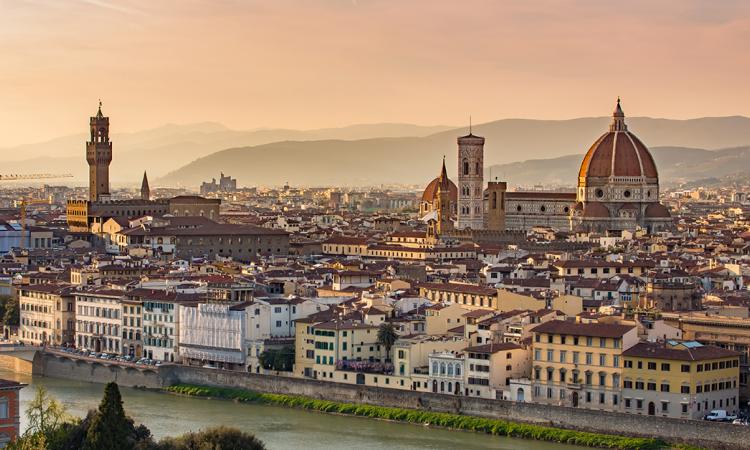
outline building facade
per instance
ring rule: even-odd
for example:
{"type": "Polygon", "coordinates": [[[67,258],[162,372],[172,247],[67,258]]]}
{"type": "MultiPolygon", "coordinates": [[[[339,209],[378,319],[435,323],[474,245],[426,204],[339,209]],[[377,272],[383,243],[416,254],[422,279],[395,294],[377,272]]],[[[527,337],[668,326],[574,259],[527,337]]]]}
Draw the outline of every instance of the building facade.
{"type": "Polygon", "coordinates": [[[22,342],[32,345],[63,345],[73,343],[75,332],[75,311],[74,307],[75,301],[72,287],[51,284],[26,285],[18,290],[19,299],[20,317],[19,337],[22,342]]]}
{"type": "Polygon", "coordinates": [[[730,414],[736,414],[739,409],[739,353],[718,347],[702,345],[694,341],[683,342],[668,341],[655,343],[649,342],[641,342],[623,352],[623,411],[628,413],[688,419],[700,419],[714,409],[724,409],[730,414]]]}

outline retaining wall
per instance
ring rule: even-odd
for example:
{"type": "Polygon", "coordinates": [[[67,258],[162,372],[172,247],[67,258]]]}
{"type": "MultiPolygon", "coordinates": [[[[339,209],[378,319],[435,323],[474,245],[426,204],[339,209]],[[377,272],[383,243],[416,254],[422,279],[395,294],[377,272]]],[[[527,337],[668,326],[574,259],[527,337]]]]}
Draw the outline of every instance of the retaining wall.
{"type": "Polygon", "coordinates": [[[168,366],[141,371],[112,365],[108,367],[98,363],[90,363],[39,353],[34,361],[35,372],[47,376],[102,382],[116,381],[124,386],[144,386],[150,388],[160,388],[179,383],[224,387],[237,387],[260,392],[301,395],[313,398],[345,402],[362,403],[379,406],[421,409],[538,424],[600,433],[661,438],[671,442],[679,442],[714,449],[737,449],[750,447],[750,427],[729,424],[625,414],[583,409],[456,396],[334,383],[317,380],[291,378],[181,366],[168,366]]]}

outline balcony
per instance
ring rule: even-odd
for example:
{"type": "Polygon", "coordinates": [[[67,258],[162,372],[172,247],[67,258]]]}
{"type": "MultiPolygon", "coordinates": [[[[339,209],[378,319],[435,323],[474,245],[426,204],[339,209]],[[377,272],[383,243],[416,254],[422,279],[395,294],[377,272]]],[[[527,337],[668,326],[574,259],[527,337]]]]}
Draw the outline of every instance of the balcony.
{"type": "Polygon", "coordinates": [[[387,363],[364,361],[340,360],[336,364],[336,369],[339,370],[366,373],[376,373],[390,375],[394,374],[394,369],[393,364],[387,363]]]}

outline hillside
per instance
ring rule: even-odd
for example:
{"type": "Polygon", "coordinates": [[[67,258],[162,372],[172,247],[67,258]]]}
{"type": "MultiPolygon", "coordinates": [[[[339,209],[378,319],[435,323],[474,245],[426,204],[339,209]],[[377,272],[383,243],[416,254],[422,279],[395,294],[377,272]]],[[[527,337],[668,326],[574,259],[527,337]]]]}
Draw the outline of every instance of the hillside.
{"type": "MultiPolygon", "coordinates": [[[[447,155],[449,175],[455,176],[456,137],[467,130],[456,129],[418,138],[371,139],[350,141],[290,141],[228,149],[208,155],[170,173],[156,182],[167,185],[195,186],[222,171],[237,177],[240,185],[279,185],[287,181],[302,185],[355,185],[389,183],[423,183],[437,175],[442,155],[447,155]]],[[[555,121],[508,119],[475,126],[473,132],[486,137],[485,162],[488,176],[506,178],[514,184],[556,183],[563,185],[574,184],[580,158],[607,126],[610,119],[602,117],[555,121]]],[[[722,173],[735,171],[744,154],[741,148],[717,149],[750,145],[750,119],[742,117],[708,118],[685,120],[637,118],[627,118],[630,129],[654,150],[657,161],[665,179],[705,177],[701,172],[708,168],[722,173]]]]}
{"type": "MultiPolygon", "coordinates": [[[[425,136],[451,128],[443,126],[423,126],[393,123],[352,125],[347,127],[310,130],[262,129],[246,131],[231,130],[220,124],[207,122],[187,125],[168,124],[158,128],[132,133],[115,133],[111,135],[114,155],[111,167],[112,182],[139,181],[145,168],[155,178],[198,158],[223,149],[240,146],[257,145],[288,140],[304,141],[308,140],[337,139],[343,140],[403,136],[425,136]]],[[[37,172],[68,172],[73,174],[78,181],[84,181],[87,174],[85,159],[85,142],[88,137],[85,132],[44,142],[0,149],[0,164],[6,172],[32,173],[37,172]]]]}

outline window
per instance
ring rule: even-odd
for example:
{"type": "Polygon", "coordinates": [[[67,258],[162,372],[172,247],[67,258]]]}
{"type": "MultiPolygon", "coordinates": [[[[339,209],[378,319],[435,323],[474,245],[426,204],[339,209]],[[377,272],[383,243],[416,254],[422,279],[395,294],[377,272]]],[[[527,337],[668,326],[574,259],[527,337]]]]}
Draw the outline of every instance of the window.
{"type": "Polygon", "coordinates": [[[592,364],[593,356],[593,354],[591,353],[586,353],[585,358],[585,364],[590,365],[592,364]]]}
{"type": "Polygon", "coordinates": [[[684,385],[682,386],[681,387],[681,393],[684,394],[690,394],[690,386],[688,385],[684,385]]]}
{"type": "Polygon", "coordinates": [[[0,399],[0,419],[6,419],[9,417],[9,413],[8,402],[7,398],[4,398],[0,399]]]}
{"type": "Polygon", "coordinates": [[[670,385],[667,383],[662,383],[660,388],[661,392],[670,392],[670,385]]]}
{"type": "Polygon", "coordinates": [[[663,402],[665,401],[661,402],[661,411],[664,413],[668,413],[669,409],[669,402],[663,402]]]}
{"type": "Polygon", "coordinates": [[[681,372],[685,373],[689,373],[690,371],[690,365],[688,364],[682,364],[681,367],[681,372]]]}
{"type": "Polygon", "coordinates": [[[648,362],[648,370],[656,370],[657,366],[656,362],[648,362]]]}
{"type": "Polygon", "coordinates": [[[670,371],[670,364],[668,363],[662,363],[661,366],[661,370],[664,371],[670,371]]]}
{"type": "Polygon", "coordinates": [[[627,368],[632,368],[633,366],[633,361],[631,360],[625,360],[624,363],[624,367],[627,368]]]}

